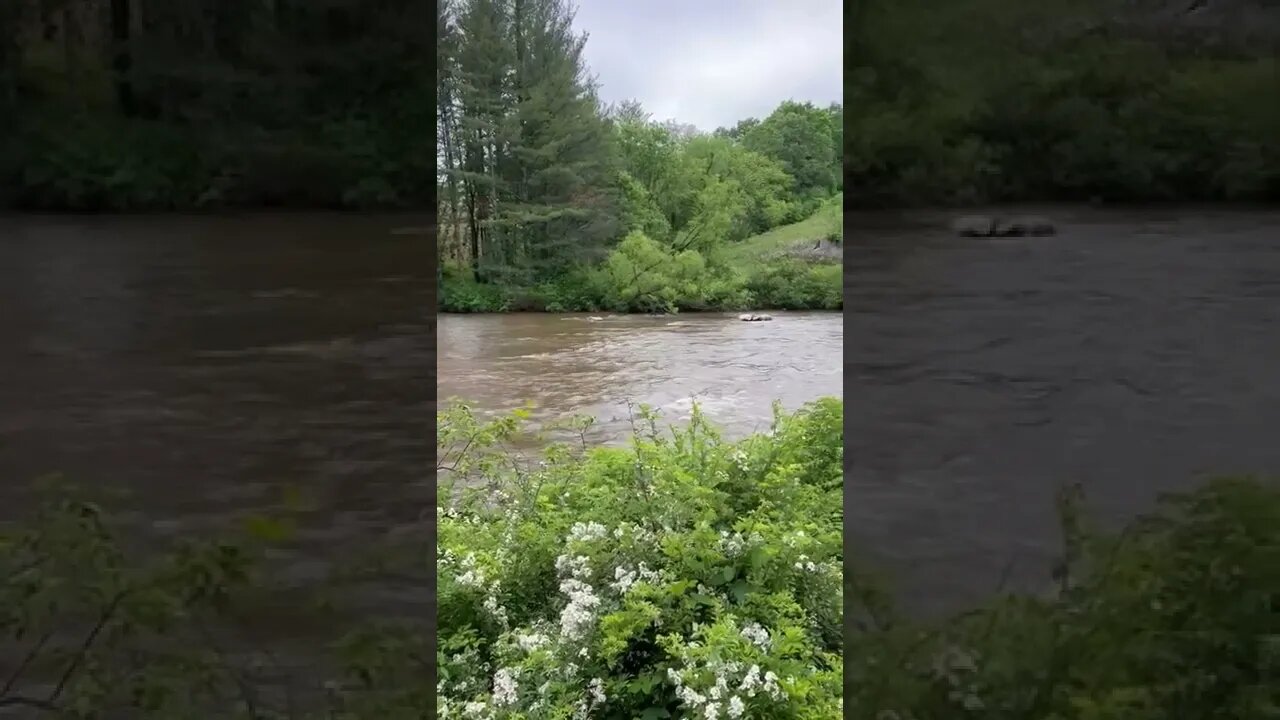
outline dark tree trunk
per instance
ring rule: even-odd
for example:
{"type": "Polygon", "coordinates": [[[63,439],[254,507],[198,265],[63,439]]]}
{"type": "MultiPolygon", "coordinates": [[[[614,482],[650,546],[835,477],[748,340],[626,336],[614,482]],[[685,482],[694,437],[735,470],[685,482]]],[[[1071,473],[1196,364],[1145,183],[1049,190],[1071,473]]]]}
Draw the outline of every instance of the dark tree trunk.
{"type": "Polygon", "coordinates": [[[468,189],[468,226],[470,237],[471,262],[473,275],[477,281],[481,280],[480,253],[480,230],[478,218],[477,199],[478,194],[474,187],[469,184],[468,189]]]}
{"type": "Polygon", "coordinates": [[[110,0],[111,24],[114,56],[113,63],[115,74],[115,88],[120,111],[128,117],[136,114],[137,106],[134,88],[132,82],[131,25],[132,13],[131,0],[110,0]]]}

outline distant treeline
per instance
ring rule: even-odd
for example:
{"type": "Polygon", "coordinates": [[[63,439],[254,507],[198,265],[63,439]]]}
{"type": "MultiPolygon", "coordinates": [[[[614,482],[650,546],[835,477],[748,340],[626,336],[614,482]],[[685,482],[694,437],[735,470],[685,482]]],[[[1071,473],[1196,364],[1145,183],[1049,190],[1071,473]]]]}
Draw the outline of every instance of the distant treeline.
{"type": "Polygon", "coordinates": [[[1280,6],[1270,0],[1175,3],[1146,0],[1121,4],[1091,0],[1052,0],[1030,3],[1013,0],[960,0],[956,2],[862,0],[852,5],[847,22],[845,168],[848,199],[862,206],[1037,200],[1086,201],[1274,201],[1280,199],[1280,72],[1277,62],[1280,6]]]}
{"type": "Polygon", "coordinates": [[[0,142],[0,203],[33,209],[70,210],[182,209],[234,205],[330,207],[424,206],[430,195],[434,156],[423,134],[430,134],[434,104],[430,82],[429,8],[419,0],[83,0],[6,0],[0,4],[0,117],[10,124],[0,142]]]}

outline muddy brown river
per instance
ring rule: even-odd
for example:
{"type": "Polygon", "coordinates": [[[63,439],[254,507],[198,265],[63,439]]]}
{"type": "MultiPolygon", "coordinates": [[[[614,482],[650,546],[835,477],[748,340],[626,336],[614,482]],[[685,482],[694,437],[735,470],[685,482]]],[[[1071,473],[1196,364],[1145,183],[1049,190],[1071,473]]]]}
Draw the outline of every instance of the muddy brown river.
{"type": "Polygon", "coordinates": [[[428,318],[432,292],[425,237],[392,233],[395,228],[426,224],[421,218],[302,214],[231,217],[0,217],[0,516],[15,516],[32,478],[56,472],[84,486],[121,486],[133,491],[127,507],[162,532],[182,532],[219,523],[239,513],[277,507],[284,487],[304,488],[311,511],[303,518],[305,540],[328,541],[399,520],[410,512],[403,499],[426,497],[434,451],[428,440],[435,335],[428,318]]]}
{"type": "Polygon", "coordinates": [[[1096,516],[1112,524],[1148,508],[1160,493],[1187,489],[1211,474],[1280,474],[1280,211],[1096,210],[1033,208],[1061,224],[1056,238],[962,239],[949,235],[947,214],[846,215],[846,475],[850,540],[892,573],[907,603],[927,611],[954,608],[982,598],[1002,584],[1032,590],[1045,587],[1059,542],[1053,497],[1061,483],[1082,482],[1096,516]]]}
{"type": "Polygon", "coordinates": [[[542,418],[581,412],[597,415],[601,440],[615,440],[627,431],[627,401],[650,403],[678,422],[695,399],[734,436],[766,427],[774,398],[791,408],[823,394],[846,396],[849,540],[890,573],[908,605],[926,610],[959,607],[989,594],[1007,572],[1011,587],[1042,587],[1057,543],[1052,498],[1060,483],[1082,481],[1099,516],[1114,522],[1146,508],[1163,491],[1183,489],[1210,473],[1280,473],[1280,213],[1272,211],[1095,211],[1041,208],[1063,227],[1055,238],[988,240],[950,238],[945,215],[860,215],[847,218],[846,314],[779,313],[773,323],[742,323],[730,316],[690,315],[673,318],[529,315],[440,317],[438,331],[429,318],[432,294],[425,239],[391,232],[422,219],[347,215],[254,215],[237,218],[0,217],[0,517],[22,515],[29,480],[54,471],[87,485],[121,485],[135,490],[127,509],[158,532],[181,533],[279,505],[283,487],[303,487],[309,499],[295,571],[306,576],[333,547],[416,518],[429,502],[433,371],[439,362],[439,392],[496,412],[531,401],[542,418]]]}
{"type": "Polygon", "coordinates": [[[841,396],[842,316],[836,312],[774,313],[772,322],[743,322],[734,314],[684,314],[676,316],[511,314],[507,315],[444,315],[439,318],[439,399],[457,398],[482,411],[497,412],[530,404],[536,420],[552,420],[576,413],[595,417],[594,438],[605,443],[623,440],[631,433],[633,408],[642,404],[655,408],[671,424],[686,420],[694,403],[731,436],[740,437],[770,427],[774,399],[790,410],[824,395],[841,396]]]}

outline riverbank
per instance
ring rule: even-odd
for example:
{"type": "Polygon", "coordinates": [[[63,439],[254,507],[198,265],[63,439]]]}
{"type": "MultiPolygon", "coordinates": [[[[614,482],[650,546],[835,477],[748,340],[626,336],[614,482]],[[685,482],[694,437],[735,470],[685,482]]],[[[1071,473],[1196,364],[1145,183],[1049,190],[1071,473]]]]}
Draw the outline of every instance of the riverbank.
{"type": "Polygon", "coordinates": [[[638,234],[624,239],[600,265],[579,268],[534,285],[477,282],[470,271],[448,266],[443,274],[439,310],[446,313],[525,312],[598,312],[656,314],[753,310],[839,310],[843,308],[842,277],[843,237],[842,192],[823,202],[811,216],[737,241],[705,248],[703,252],[674,250],[638,234]]]}
{"type": "Polygon", "coordinates": [[[628,448],[595,448],[574,443],[545,448],[545,463],[531,474],[510,471],[506,456],[525,425],[519,415],[484,422],[459,406],[437,414],[437,467],[483,481],[441,485],[435,510],[436,540],[423,531],[398,533],[359,574],[361,581],[389,576],[404,590],[425,588],[424,558],[435,555],[437,683],[424,670],[431,635],[422,624],[385,617],[324,645],[332,680],[308,684],[307,705],[265,688],[281,679],[260,671],[266,648],[231,654],[212,651],[196,625],[233,617],[277,577],[259,571],[263,551],[291,534],[288,518],[257,518],[246,527],[250,537],[212,542],[192,537],[159,558],[144,560],[125,550],[105,508],[56,495],[30,526],[4,529],[0,550],[0,601],[11,610],[4,629],[22,629],[36,659],[0,691],[5,706],[91,707],[90,719],[125,710],[142,720],[217,708],[282,718],[459,716],[508,717],[586,711],[609,717],[735,716],[827,720],[834,717],[1107,718],[1264,717],[1277,699],[1269,678],[1270,638],[1280,631],[1273,608],[1280,546],[1280,493],[1273,482],[1221,479],[1163,503],[1119,532],[1096,531],[1078,490],[1066,488],[1056,502],[1063,543],[1053,591],[1037,595],[1001,593],[965,613],[926,623],[897,610],[890,591],[862,559],[844,555],[843,404],[826,398],[792,414],[780,413],[771,432],[730,443],[697,414],[688,426],[668,434],[659,418],[641,410],[628,448]],[[54,654],[84,648],[57,691],[35,694],[54,654]],[[87,645],[74,633],[40,641],[44,631],[73,629],[78,618],[104,618],[87,645]]]}

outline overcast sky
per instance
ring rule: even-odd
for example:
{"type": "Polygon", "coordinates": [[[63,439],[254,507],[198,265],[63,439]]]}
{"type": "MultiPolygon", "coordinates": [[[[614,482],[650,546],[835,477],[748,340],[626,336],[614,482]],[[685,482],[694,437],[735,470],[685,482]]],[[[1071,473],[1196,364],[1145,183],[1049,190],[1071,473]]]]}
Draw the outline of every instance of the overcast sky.
{"type": "Polygon", "coordinates": [[[745,117],[763,117],[787,98],[822,105],[842,100],[842,0],[577,0],[576,28],[587,33],[586,62],[601,84],[600,95],[606,103],[636,98],[658,120],[675,119],[708,131],[720,126],[730,127],[745,117]]]}

